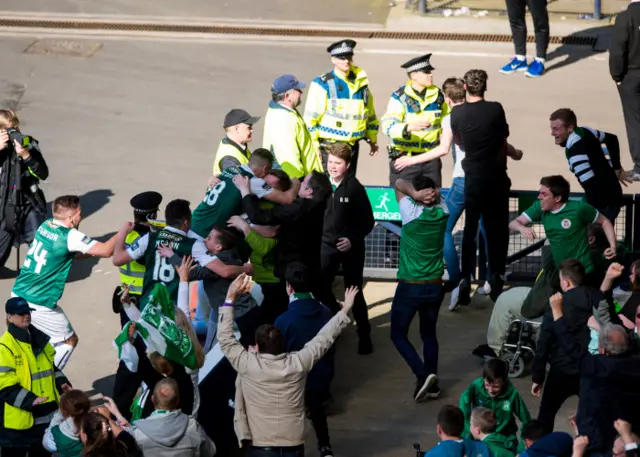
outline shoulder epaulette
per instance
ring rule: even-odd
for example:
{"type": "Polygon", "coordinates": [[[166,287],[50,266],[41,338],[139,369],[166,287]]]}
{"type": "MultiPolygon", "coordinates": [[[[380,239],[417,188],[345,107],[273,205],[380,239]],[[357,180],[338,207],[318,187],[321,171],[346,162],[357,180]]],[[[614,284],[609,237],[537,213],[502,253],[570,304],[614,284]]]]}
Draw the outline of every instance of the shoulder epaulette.
{"type": "Polygon", "coordinates": [[[327,72],[329,73],[326,73],[321,76],[320,77],[321,81],[325,82],[329,81],[329,80],[334,78],[334,74],[331,72],[327,72]]]}
{"type": "Polygon", "coordinates": [[[397,90],[393,92],[393,95],[397,95],[395,96],[400,97],[405,94],[405,87],[403,86],[397,90]]]}

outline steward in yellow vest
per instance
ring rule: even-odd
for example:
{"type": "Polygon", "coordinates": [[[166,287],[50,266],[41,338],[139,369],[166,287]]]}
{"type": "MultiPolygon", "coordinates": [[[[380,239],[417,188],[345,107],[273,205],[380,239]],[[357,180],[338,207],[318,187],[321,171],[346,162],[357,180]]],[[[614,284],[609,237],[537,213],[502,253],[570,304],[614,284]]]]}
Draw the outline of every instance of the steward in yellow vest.
{"type": "Polygon", "coordinates": [[[30,455],[46,455],[42,447],[42,440],[47,427],[58,408],[60,395],[71,388],[67,379],[54,365],[55,350],[49,342],[49,337],[32,325],[29,305],[22,297],[13,297],[6,302],[7,330],[0,337],[0,401],[1,405],[0,444],[2,454],[13,455],[21,450],[30,455]]]}
{"type": "Polygon", "coordinates": [[[253,117],[246,111],[239,109],[233,109],[225,116],[223,127],[226,132],[226,137],[221,140],[214,160],[213,171],[213,176],[218,176],[223,169],[248,164],[251,153],[247,145],[252,139],[253,125],[259,121],[260,117],[253,117]]]}
{"type": "Polygon", "coordinates": [[[450,107],[446,104],[443,92],[433,82],[432,67],[429,61],[431,54],[427,54],[410,60],[401,66],[407,71],[410,79],[406,84],[393,93],[388,103],[386,112],[382,118],[382,130],[391,140],[391,144],[388,148],[390,163],[390,185],[394,187],[396,179],[401,178],[410,181],[417,175],[424,175],[432,178],[439,188],[441,185],[441,172],[442,164],[440,159],[409,166],[399,171],[393,166],[397,157],[418,155],[430,151],[439,145],[442,132],[441,124],[442,118],[450,112],[450,107]]]}
{"type": "MultiPolygon", "coordinates": [[[[127,248],[136,243],[139,238],[145,235],[151,230],[148,219],[156,219],[158,210],[162,200],[162,195],[157,192],[149,191],[135,195],[129,202],[134,209],[134,226],[132,231],[128,233],[125,239],[125,244],[127,248]]],[[[142,293],[144,275],[146,270],[143,258],[133,261],[120,267],[120,277],[121,285],[116,288],[114,292],[112,305],[114,312],[121,315],[121,322],[124,326],[128,319],[122,309],[121,296],[123,286],[128,286],[130,299],[136,305],[142,293]]]]}
{"type": "Polygon", "coordinates": [[[314,79],[310,85],[305,107],[304,118],[308,128],[322,156],[322,166],[327,169],[328,149],[338,141],[350,145],[352,152],[349,174],[355,175],[357,165],[360,139],[370,144],[370,155],[374,155],[378,152],[377,137],[379,124],[376,116],[373,97],[369,88],[369,82],[365,71],[353,65],[353,57],[356,44],[355,40],[344,40],[331,44],[327,49],[334,66],[333,70],[314,79]]]}
{"type": "Polygon", "coordinates": [[[318,151],[303,119],[298,112],[296,108],[300,105],[302,94],[305,84],[299,81],[292,75],[282,75],[275,80],[272,86],[272,98],[265,119],[263,142],[263,147],[271,152],[275,157],[274,168],[280,168],[286,172],[289,177],[302,179],[314,171],[322,172],[323,170],[318,151]]]}

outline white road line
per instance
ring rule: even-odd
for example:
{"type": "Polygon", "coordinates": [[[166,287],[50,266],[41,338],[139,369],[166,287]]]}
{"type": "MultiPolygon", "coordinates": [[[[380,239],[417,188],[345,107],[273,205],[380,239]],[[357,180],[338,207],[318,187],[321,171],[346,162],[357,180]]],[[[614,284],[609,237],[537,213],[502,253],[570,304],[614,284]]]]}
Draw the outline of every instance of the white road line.
{"type": "MultiPolygon", "coordinates": [[[[497,53],[475,52],[442,51],[434,50],[434,55],[440,56],[463,57],[497,58],[508,58],[514,55],[507,53],[497,53]]],[[[400,50],[388,49],[370,49],[364,48],[360,50],[361,53],[378,54],[408,55],[420,55],[424,53],[424,49],[420,50],[414,50],[404,49],[400,50]]]]}

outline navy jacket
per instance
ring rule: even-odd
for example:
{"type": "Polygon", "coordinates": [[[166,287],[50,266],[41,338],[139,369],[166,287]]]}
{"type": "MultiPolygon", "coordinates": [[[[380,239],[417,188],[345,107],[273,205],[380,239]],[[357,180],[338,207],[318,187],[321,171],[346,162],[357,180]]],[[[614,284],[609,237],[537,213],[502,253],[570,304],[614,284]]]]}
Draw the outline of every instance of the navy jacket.
{"type": "MultiPolygon", "coordinates": [[[[324,326],[333,316],[329,309],[316,299],[304,298],[290,302],[288,310],[277,318],[274,325],[279,328],[285,337],[285,346],[287,353],[301,350],[307,342],[313,339],[324,326]]],[[[314,367],[307,377],[307,390],[328,390],[334,374],[334,363],[335,349],[333,346],[327,353],[314,367]]]]}
{"type": "Polygon", "coordinates": [[[568,433],[560,432],[552,432],[542,437],[531,445],[530,447],[520,454],[520,457],[571,457],[573,450],[573,438],[568,433]]]}

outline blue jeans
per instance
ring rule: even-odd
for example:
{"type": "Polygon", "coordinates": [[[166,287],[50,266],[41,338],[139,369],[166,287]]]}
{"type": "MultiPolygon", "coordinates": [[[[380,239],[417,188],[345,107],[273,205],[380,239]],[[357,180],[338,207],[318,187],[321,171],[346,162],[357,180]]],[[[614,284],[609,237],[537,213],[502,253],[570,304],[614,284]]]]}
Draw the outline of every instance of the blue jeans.
{"type": "MultiPolygon", "coordinates": [[[[453,231],[456,224],[465,208],[465,199],[464,194],[465,178],[456,177],[453,181],[445,200],[447,206],[449,211],[449,217],[446,228],[444,242],[444,252],[443,254],[450,282],[460,283],[461,277],[460,260],[456,248],[453,236],[453,231]]],[[[482,218],[480,224],[480,233],[484,239],[485,249],[487,245],[486,240],[486,234],[482,218]]],[[[487,278],[490,277],[491,272],[487,269],[487,278]]],[[[486,252],[487,262],[489,253],[486,252]]]]}
{"type": "Polygon", "coordinates": [[[406,361],[417,378],[422,379],[429,375],[437,373],[438,359],[438,343],[436,333],[436,327],[439,311],[443,298],[443,289],[441,283],[429,284],[413,284],[399,281],[392,303],[390,322],[390,337],[397,350],[406,361]],[[417,311],[419,315],[419,329],[421,338],[423,342],[423,362],[408,338],[408,330],[417,311]]]}

